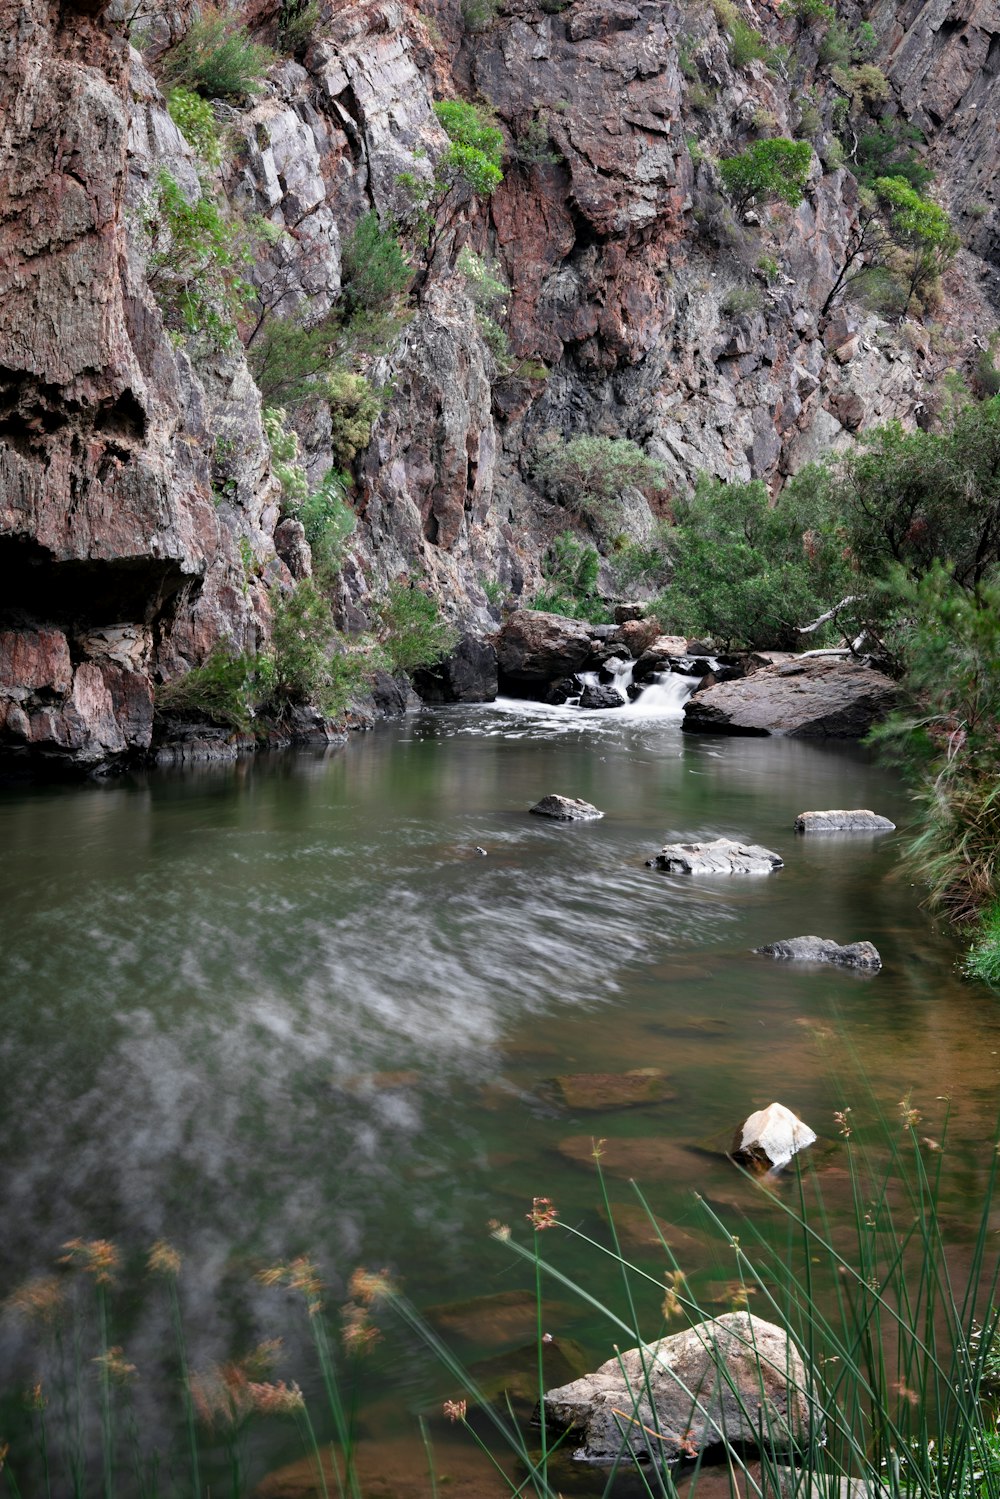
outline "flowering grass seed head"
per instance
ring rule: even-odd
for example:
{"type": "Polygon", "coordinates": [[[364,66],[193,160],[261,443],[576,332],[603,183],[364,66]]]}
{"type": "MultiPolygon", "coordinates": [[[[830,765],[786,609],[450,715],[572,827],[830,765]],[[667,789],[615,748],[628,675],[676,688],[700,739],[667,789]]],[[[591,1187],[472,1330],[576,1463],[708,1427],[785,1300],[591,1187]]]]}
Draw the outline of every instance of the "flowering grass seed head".
{"type": "Polygon", "coordinates": [[[181,1265],[181,1255],[166,1241],[161,1239],[156,1241],[150,1250],[147,1260],[147,1268],[149,1273],[174,1278],[178,1276],[181,1265]]]}
{"type": "Polygon", "coordinates": [[[61,1246],[66,1252],[58,1262],[81,1270],[93,1278],[96,1284],[107,1287],[114,1284],[115,1276],[120,1268],[120,1257],[117,1248],[111,1241],[103,1239],[85,1240],[75,1237],[61,1246]]]}

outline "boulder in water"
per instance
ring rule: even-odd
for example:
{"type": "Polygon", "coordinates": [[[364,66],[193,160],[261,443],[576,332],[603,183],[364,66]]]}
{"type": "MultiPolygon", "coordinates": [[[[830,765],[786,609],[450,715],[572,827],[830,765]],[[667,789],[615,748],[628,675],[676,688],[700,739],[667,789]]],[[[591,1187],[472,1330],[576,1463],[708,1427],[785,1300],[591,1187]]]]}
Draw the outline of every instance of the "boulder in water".
{"type": "Polygon", "coordinates": [[[579,707],[583,709],[596,710],[619,708],[623,705],[624,700],[620,692],[612,686],[587,684],[584,688],[579,698],[579,707]]]}
{"type": "Polygon", "coordinates": [[[786,1165],[798,1151],[814,1143],[817,1137],[792,1111],[780,1103],[774,1102],[767,1107],[752,1114],[734,1136],[731,1154],[735,1160],[758,1171],[776,1170],[786,1165]]]}
{"type": "Polygon", "coordinates": [[[811,936],[803,936],[763,945],[753,950],[757,954],[769,956],[775,959],[814,963],[826,963],[878,972],[882,966],[880,955],[872,942],[863,941],[842,945],[832,940],[811,936]]]}
{"type": "Polygon", "coordinates": [[[684,731],[750,735],[782,734],[791,737],[860,738],[896,704],[898,686],[888,677],[857,662],[829,657],[801,657],[779,664],[766,666],[739,680],[722,682],[695,694],[685,706],[684,731]]]}
{"type": "Polygon", "coordinates": [[[513,614],[500,631],[496,641],[497,662],[501,676],[519,684],[538,683],[569,675],[581,669],[591,653],[593,628],[582,622],[546,612],[522,609],[513,614]]]}
{"type": "Polygon", "coordinates": [[[692,1457],[724,1443],[758,1447],[763,1431],[769,1452],[784,1452],[821,1435],[821,1414],[809,1396],[809,1382],[799,1350],[782,1329],[743,1311],[705,1321],[672,1336],[617,1354],[593,1373],[544,1394],[546,1416],[555,1428],[572,1428],[577,1441],[576,1460],[611,1464],[628,1452],[635,1463],[692,1457]]]}
{"type": "Polygon", "coordinates": [[[562,821],[583,821],[601,819],[604,813],[592,805],[580,799],[566,797],[556,794],[551,794],[544,797],[530,809],[530,813],[562,821]]]}
{"type": "Polygon", "coordinates": [[[647,865],[672,873],[703,874],[766,874],[783,867],[783,861],[779,855],[759,845],[747,845],[724,837],[708,842],[684,844],[668,844],[653,858],[647,861],[647,865]]]}
{"type": "Polygon", "coordinates": [[[804,811],[798,815],[794,824],[796,832],[868,832],[891,831],[895,829],[895,823],[867,809],[847,810],[804,811]]]}

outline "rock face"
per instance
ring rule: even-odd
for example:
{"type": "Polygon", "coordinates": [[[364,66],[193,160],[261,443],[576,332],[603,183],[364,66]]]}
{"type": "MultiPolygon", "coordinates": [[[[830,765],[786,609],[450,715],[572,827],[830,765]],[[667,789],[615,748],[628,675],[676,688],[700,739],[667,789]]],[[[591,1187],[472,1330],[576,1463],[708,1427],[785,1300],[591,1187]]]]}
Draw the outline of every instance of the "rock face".
{"type": "Polygon", "coordinates": [[[731,1153],[735,1159],[756,1170],[766,1171],[779,1169],[788,1163],[794,1154],[814,1143],[817,1137],[814,1132],[784,1105],[774,1102],[767,1107],[752,1114],[735,1134],[731,1153]]]}
{"type": "Polygon", "coordinates": [[[414,674],[414,688],[425,703],[469,702],[491,702],[497,697],[498,685],[497,655],[494,645],[466,634],[451,654],[433,668],[421,669],[414,674]]]}
{"type": "Polygon", "coordinates": [[[848,810],[805,811],[799,814],[795,821],[795,831],[800,833],[849,832],[881,832],[894,830],[896,825],[890,820],[867,809],[848,810]]]}
{"type": "Polygon", "coordinates": [[[605,814],[592,805],[580,799],[568,798],[555,793],[544,797],[536,804],[529,809],[531,813],[560,821],[588,821],[602,818],[605,814]]]}
{"type": "Polygon", "coordinates": [[[842,945],[834,941],[813,936],[806,936],[782,940],[755,948],[753,952],[777,959],[813,963],[827,963],[847,967],[878,971],[882,966],[880,955],[872,943],[865,941],[842,945]]]}
{"type": "Polygon", "coordinates": [[[767,874],[783,867],[783,861],[779,855],[759,845],[748,845],[721,838],[710,842],[667,845],[647,864],[670,873],[699,874],[767,874]]]}
{"type": "Polygon", "coordinates": [[[686,704],[683,727],[686,732],[710,732],[743,735],[781,734],[790,737],[860,738],[893,707],[898,695],[895,683],[880,673],[850,661],[825,657],[806,657],[783,664],[765,667],[742,680],[723,682],[695,694],[686,704]]]}
{"type": "MultiPolygon", "coordinates": [[[[996,15],[984,0],[942,20],[941,0],[877,0],[871,17],[897,100],[925,131],[942,198],[960,212],[964,249],[945,281],[940,340],[844,303],[819,316],[858,221],[857,181],[817,150],[801,204],[761,211],[752,249],[732,232],[710,160],[749,142],[756,110],[784,137],[799,128],[801,96],[826,76],[795,26],[772,5],[751,18],[769,45],[794,45],[801,72],[794,89],[756,62],[736,68],[714,15],[682,16],[673,0],[637,5],[513,6],[478,33],[464,25],[458,0],[441,0],[431,22],[402,0],[322,5],[322,25],[296,60],[279,56],[248,107],[226,106],[226,127],[237,146],[213,175],[172,123],[154,73],[165,45],[182,35],[190,5],[130,13],[102,1],[0,0],[0,305],[0,630],[13,637],[0,696],[0,752],[93,766],[143,751],[151,739],[153,687],[203,663],[218,646],[251,652],[268,645],[276,603],[312,566],[298,522],[284,518],[256,390],[239,342],[222,351],[163,325],[145,225],[162,170],[193,200],[203,178],[229,209],[272,226],[249,274],[270,313],[315,324],[343,297],[345,242],[364,214],[399,223],[413,208],[402,183],[430,185],[448,141],[433,112],[435,98],[489,99],[504,137],[504,180],[488,201],[458,188],[444,199],[426,249],[415,250],[408,316],[362,359],[370,383],[385,394],[370,439],[353,460],[351,502],[358,522],[333,597],[339,626],[364,631],[386,583],[417,572],[466,639],[480,642],[496,628],[495,597],[528,600],[542,585],[546,550],[566,526],[589,527],[546,494],[534,467],[539,438],[598,433],[640,442],[681,493],[701,471],[772,485],[877,421],[927,419],[945,367],[974,360],[991,312],[997,253],[996,15]],[[503,319],[510,357],[500,355],[459,264],[462,248],[487,258],[508,292],[503,319]],[[750,265],[773,257],[778,273],[766,285],[750,265]],[[758,305],[734,315],[731,293],[758,305]]],[[[861,733],[883,703],[836,703],[828,680],[815,703],[733,712],[702,693],[685,725],[726,732],[861,733]]],[[[505,626],[499,668],[507,690],[526,691],[584,668],[586,627],[563,621],[561,643],[505,626]]],[[[429,702],[490,698],[492,663],[463,650],[420,684],[429,702]]],[[[291,414],[313,486],[342,461],[334,449],[335,410],[321,400],[291,414]]],[[[622,532],[646,544],[655,516],[635,490],[622,500],[622,532]]],[[[255,0],[245,13],[262,40],[277,41],[277,0],[255,0]]],[[[638,656],[659,631],[653,620],[622,620],[622,641],[638,656]]]]}
{"type": "Polygon", "coordinates": [[[780,1452],[809,1437],[810,1423],[821,1420],[809,1397],[809,1386],[801,1355],[781,1329],[745,1312],[728,1314],[612,1358],[592,1374],[544,1394],[546,1416],[557,1429],[573,1428],[570,1440],[578,1443],[573,1455],[584,1462],[611,1464],[623,1456],[639,1461],[694,1457],[725,1442],[756,1446],[763,1428],[771,1451],[780,1452]]]}

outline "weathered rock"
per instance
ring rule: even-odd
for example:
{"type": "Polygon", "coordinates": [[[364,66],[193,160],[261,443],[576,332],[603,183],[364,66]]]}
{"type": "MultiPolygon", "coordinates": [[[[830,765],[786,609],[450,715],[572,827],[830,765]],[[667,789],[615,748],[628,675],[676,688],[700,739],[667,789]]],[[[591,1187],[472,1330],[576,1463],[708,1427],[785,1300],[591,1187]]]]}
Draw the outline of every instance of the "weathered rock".
{"type": "Polygon", "coordinates": [[[742,1311],[706,1321],[672,1336],[616,1355],[592,1374],[545,1394],[546,1417],[557,1428],[572,1428],[577,1460],[609,1464],[630,1453],[634,1461],[691,1458],[725,1442],[757,1446],[762,1430],[770,1452],[783,1452],[821,1433],[821,1416],[810,1398],[808,1378],[801,1355],[784,1330],[742,1311]]]}
{"type": "Polygon", "coordinates": [[[614,606],[614,618],[617,626],[633,620],[642,619],[647,611],[647,606],[642,603],[625,603],[614,606]]]}
{"type": "Polygon", "coordinates": [[[779,855],[759,845],[749,845],[723,838],[700,843],[666,845],[647,865],[672,873],[701,874],[766,874],[783,867],[783,861],[779,855]]]}
{"type": "Polygon", "coordinates": [[[289,517],[278,524],[274,534],[275,549],[278,555],[288,568],[292,578],[297,580],[312,576],[312,556],[302,523],[289,517]]]}
{"type": "Polygon", "coordinates": [[[795,831],[800,833],[831,832],[878,832],[895,830],[895,823],[867,809],[847,810],[805,811],[799,814],[794,822],[795,831]]]}
{"type": "Polygon", "coordinates": [[[637,658],[661,636],[657,620],[649,618],[641,618],[622,623],[618,631],[618,636],[633,658],[637,658]]]}
{"type": "Polygon", "coordinates": [[[844,945],[814,936],[804,936],[796,938],[782,940],[755,948],[753,952],[778,959],[812,963],[825,963],[848,967],[877,971],[882,967],[880,955],[872,943],[865,941],[844,945]]]}
{"type": "Polygon", "coordinates": [[[735,1133],[731,1153],[734,1159],[757,1170],[767,1171],[780,1168],[788,1163],[794,1154],[814,1143],[817,1137],[814,1132],[784,1105],[773,1101],[767,1108],[754,1112],[735,1133]]]}
{"type": "Polygon", "coordinates": [[[498,685],[497,654],[493,644],[466,634],[451,653],[434,667],[419,670],[412,675],[414,688],[423,701],[431,703],[464,702],[491,702],[497,697],[498,685]]]}
{"type": "Polygon", "coordinates": [[[529,809],[530,813],[561,821],[588,821],[602,818],[604,813],[592,805],[580,799],[566,797],[556,794],[551,794],[544,797],[536,804],[529,809]]]}
{"type": "Polygon", "coordinates": [[[620,693],[613,687],[605,685],[593,685],[587,684],[580,695],[579,704],[580,709],[596,710],[620,708],[624,701],[620,693]]]}
{"type": "Polygon", "coordinates": [[[545,693],[543,701],[549,705],[560,706],[564,704],[571,698],[579,697],[581,689],[580,681],[573,677],[566,677],[558,679],[550,684],[545,693]]]}
{"type": "Polygon", "coordinates": [[[641,1106],[664,1101],[675,1096],[668,1087],[666,1078],[659,1069],[649,1068],[620,1073],[594,1073],[559,1075],[552,1080],[552,1085],[560,1101],[568,1108],[576,1112],[609,1111],[641,1106]]]}
{"type": "Polygon", "coordinates": [[[899,693],[894,682],[880,673],[851,661],[827,657],[805,657],[782,664],[766,666],[739,680],[721,683],[696,694],[686,703],[682,728],[688,732],[710,732],[743,735],[779,734],[794,737],[860,738],[893,707],[899,693]]]}
{"type": "Polygon", "coordinates": [[[519,609],[503,626],[496,640],[497,663],[501,675],[517,683],[536,683],[570,675],[582,668],[591,652],[591,637],[585,623],[541,611],[519,609]]]}

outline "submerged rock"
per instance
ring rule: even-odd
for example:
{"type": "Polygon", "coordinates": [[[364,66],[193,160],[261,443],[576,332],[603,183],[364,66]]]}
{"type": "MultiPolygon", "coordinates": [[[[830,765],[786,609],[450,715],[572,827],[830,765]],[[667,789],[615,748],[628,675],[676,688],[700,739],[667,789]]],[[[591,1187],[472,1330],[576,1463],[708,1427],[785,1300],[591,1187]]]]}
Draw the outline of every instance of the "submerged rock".
{"type": "Polygon", "coordinates": [[[846,810],[805,811],[798,815],[794,824],[796,832],[870,832],[895,830],[895,824],[886,818],[866,809],[846,810]]]}
{"type": "MultiPolygon", "coordinates": [[[[438,1305],[427,1309],[424,1315],[432,1327],[450,1337],[457,1337],[479,1346],[519,1344],[535,1336],[537,1325],[537,1305],[534,1293],[526,1290],[510,1290],[438,1305]]],[[[572,1314],[565,1303],[545,1302],[546,1316],[551,1326],[572,1314]]]]}
{"type": "Polygon", "coordinates": [[[580,799],[564,797],[555,793],[544,797],[528,811],[534,814],[562,821],[583,821],[601,819],[604,813],[592,805],[580,799]]]}
{"type": "Polygon", "coordinates": [[[877,971],[882,967],[880,955],[872,942],[864,941],[842,945],[830,939],[824,939],[814,936],[803,936],[763,945],[754,949],[755,953],[783,960],[818,963],[827,963],[848,967],[877,971]]]}
{"type": "Polygon", "coordinates": [[[675,1096],[668,1087],[664,1074],[657,1069],[651,1068],[618,1073],[589,1073],[556,1076],[551,1083],[562,1103],[573,1111],[596,1111],[621,1109],[664,1101],[675,1096]]]}
{"type": "Polygon", "coordinates": [[[779,734],[794,737],[860,738],[894,706],[899,689],[891,679],[859,663],[832,657],[806,657],[764,667],[739,680],[722,682],[695,694],[686,705],[682,728],[688,732],[712,732],[739,735],[779,734]]]}
{"type": "Polygon", "coordinates": [[[784,1452],[809,1439],[812,1422],[817,1438],[822,1417],[809,1399],[806,1370],[797,1348],[782,1329],[744,1311],[713,1318],[672,1336],[618,1354],[593,1373],[544,1395],[546,1416],[556,1428],[572,1427],[577,1438],[576,1460],[611,1464],[627,1452],[637,1462],[692,1457],[724,1442],[757,1447],[762,1430],[767,1433],[769,1452],[784,1452]]]}
{"type": "Polygon", "coordinates": [[[668,844],[646,864],[671,873],[710,874],[724,873],[741,874],[766,874],[783,867],[783,861],[779,855],[759,845],[746,845],[723,837],[709,842],[685,844],[668,844]]]}
{"type": "Polygon", "coordinates": [[[764,1171],[778,1169],[787,1164],[797,1152],[813,1144],[818,1137],[789,1109],[776,1101],[767,1107],[752,1114],[734,1136],[731,1153],[734,1159],[756,1170],[764,1171]]]}

